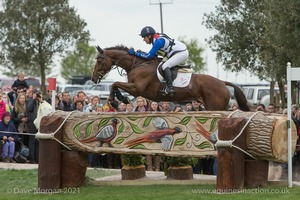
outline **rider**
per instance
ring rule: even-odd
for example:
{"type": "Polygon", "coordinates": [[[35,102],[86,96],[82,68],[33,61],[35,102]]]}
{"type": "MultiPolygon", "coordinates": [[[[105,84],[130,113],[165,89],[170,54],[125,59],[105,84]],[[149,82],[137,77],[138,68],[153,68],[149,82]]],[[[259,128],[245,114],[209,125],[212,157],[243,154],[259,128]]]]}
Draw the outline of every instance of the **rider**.
{"type": "Polygon", "coordinates": [[[164,58],[162,62],[161,62],[159,66],[162,65],[164,76],[166,80],[166,89],[161,92],[165,92],[168,95],[172,96],[174,92],[172,84],[172,80],[170,68],[171,68],[187,60],[188,56],[188,51],[186,45],[179,41],[172,39],[165,34],[156,33],[156,31],[151,26],[145,26],[141,31],[140,35],[147,44],[153,44],[152,49],[148,53],[136,51],[136,52],[132,49],[129,50],[129,54],[144,58],[149,59],[153,58],[157,54],[162,54],[164,58]]]}

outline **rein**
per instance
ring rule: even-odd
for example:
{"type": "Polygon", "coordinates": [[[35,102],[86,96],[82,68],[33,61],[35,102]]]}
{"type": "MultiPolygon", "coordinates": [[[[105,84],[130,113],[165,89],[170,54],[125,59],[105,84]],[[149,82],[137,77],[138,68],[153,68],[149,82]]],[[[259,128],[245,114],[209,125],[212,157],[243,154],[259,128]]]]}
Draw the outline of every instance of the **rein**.
{"type": "MultiPolygon", "coordinates": [[[[99,69],[98,73],[98,77],[97,84],[101,81],[104,75],[108,73],[113,69],[117,69],[118,72],[120,76],[124,76],[126,75],[132,70],[137,67],[138,67],[149,64],[154,62],[154,60],[151,60],[147,62],[144,62],[143,60],[139,62],[135,62],[137,57],[135,55],[131,65],[126,69],[125,69],[118,64],[119,63],[128,55],[123,55],[125,56],[121,56],[117,61],[114,61],[114,59],[112,59],[112,63],[116,66],[114,67],[113,67],[105,73],[101,73],[99,69]],[[123,71],[124,69],[126,72],[125,74],[123,71]],[[120,66],[121,70],[119,68],[120,66]]],[[[97,61],[99,64],[98,58],[101,58],[102,60],[100,67],[100,69],[107,65],[106,60],[106,55],[104,50],[104,53],[99,55],[98,54],[97,61]]]]}

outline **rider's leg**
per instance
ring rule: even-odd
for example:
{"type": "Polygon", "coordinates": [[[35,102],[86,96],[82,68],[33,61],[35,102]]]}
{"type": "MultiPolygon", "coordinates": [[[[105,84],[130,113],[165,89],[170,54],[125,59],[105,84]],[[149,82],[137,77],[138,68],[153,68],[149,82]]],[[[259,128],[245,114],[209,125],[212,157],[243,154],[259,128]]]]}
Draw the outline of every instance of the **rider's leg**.
{"type": "Polygon", "coordinates": [[[164,75],[166,82],[166,88],[165,92],[171,96],[172,96],[174,92],[173,88],[173,84],[172,80],[171,71],[170,69],[175,66],[178,65],[183,62],[188,58],[188,51],[182,51],[184,52],[179,52],[171,57],[163,63],[162,67],[164,74],[164,75]]]}
{"type": "Polygon", "coordinates": [[[165,70],[164,68],[164,74],[166,81],[166,90],[165,92],[170,95],[173,95],[174,92],[173,87],[173,83],[172,78],[171,71],[169,67],[168,66],[165,70]]]}

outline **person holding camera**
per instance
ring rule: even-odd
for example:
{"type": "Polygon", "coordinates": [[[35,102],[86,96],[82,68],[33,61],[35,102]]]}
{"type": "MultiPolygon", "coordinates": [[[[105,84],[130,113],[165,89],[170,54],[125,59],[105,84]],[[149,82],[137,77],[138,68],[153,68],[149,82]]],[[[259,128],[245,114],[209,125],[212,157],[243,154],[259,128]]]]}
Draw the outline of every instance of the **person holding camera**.
{"type": "MultiPolygon", "coordinates": [[[[34,134],[38,132],[38,131],[36,127],[33,122],[37,118],[37,114],[40,103],[43,102],[43,97],[40,91],[36,89],[33,92],[33,96],[27,100],[26,106],[28,114],[28,127],[29,133],[34,134]]],[[[38,141],[36,140],[34,135],[30,135],[29,138],[29,155],[30,163],[37,163],[38,161],[38,141]]]]}

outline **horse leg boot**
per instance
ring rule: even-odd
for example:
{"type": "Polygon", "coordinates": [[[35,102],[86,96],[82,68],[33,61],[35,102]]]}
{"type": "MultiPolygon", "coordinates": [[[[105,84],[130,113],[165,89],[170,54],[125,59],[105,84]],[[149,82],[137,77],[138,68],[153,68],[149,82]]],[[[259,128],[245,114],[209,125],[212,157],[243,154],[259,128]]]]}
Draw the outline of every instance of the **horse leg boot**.
{"type": "Polygon", "coordinates": [[[169,95],[169,96],[173,96],[174,94],[172,79],[171,71],[169,67],[168,67],[164,70],[164,74],[166,81],[166,86],[165,93],[169,95]]]}

